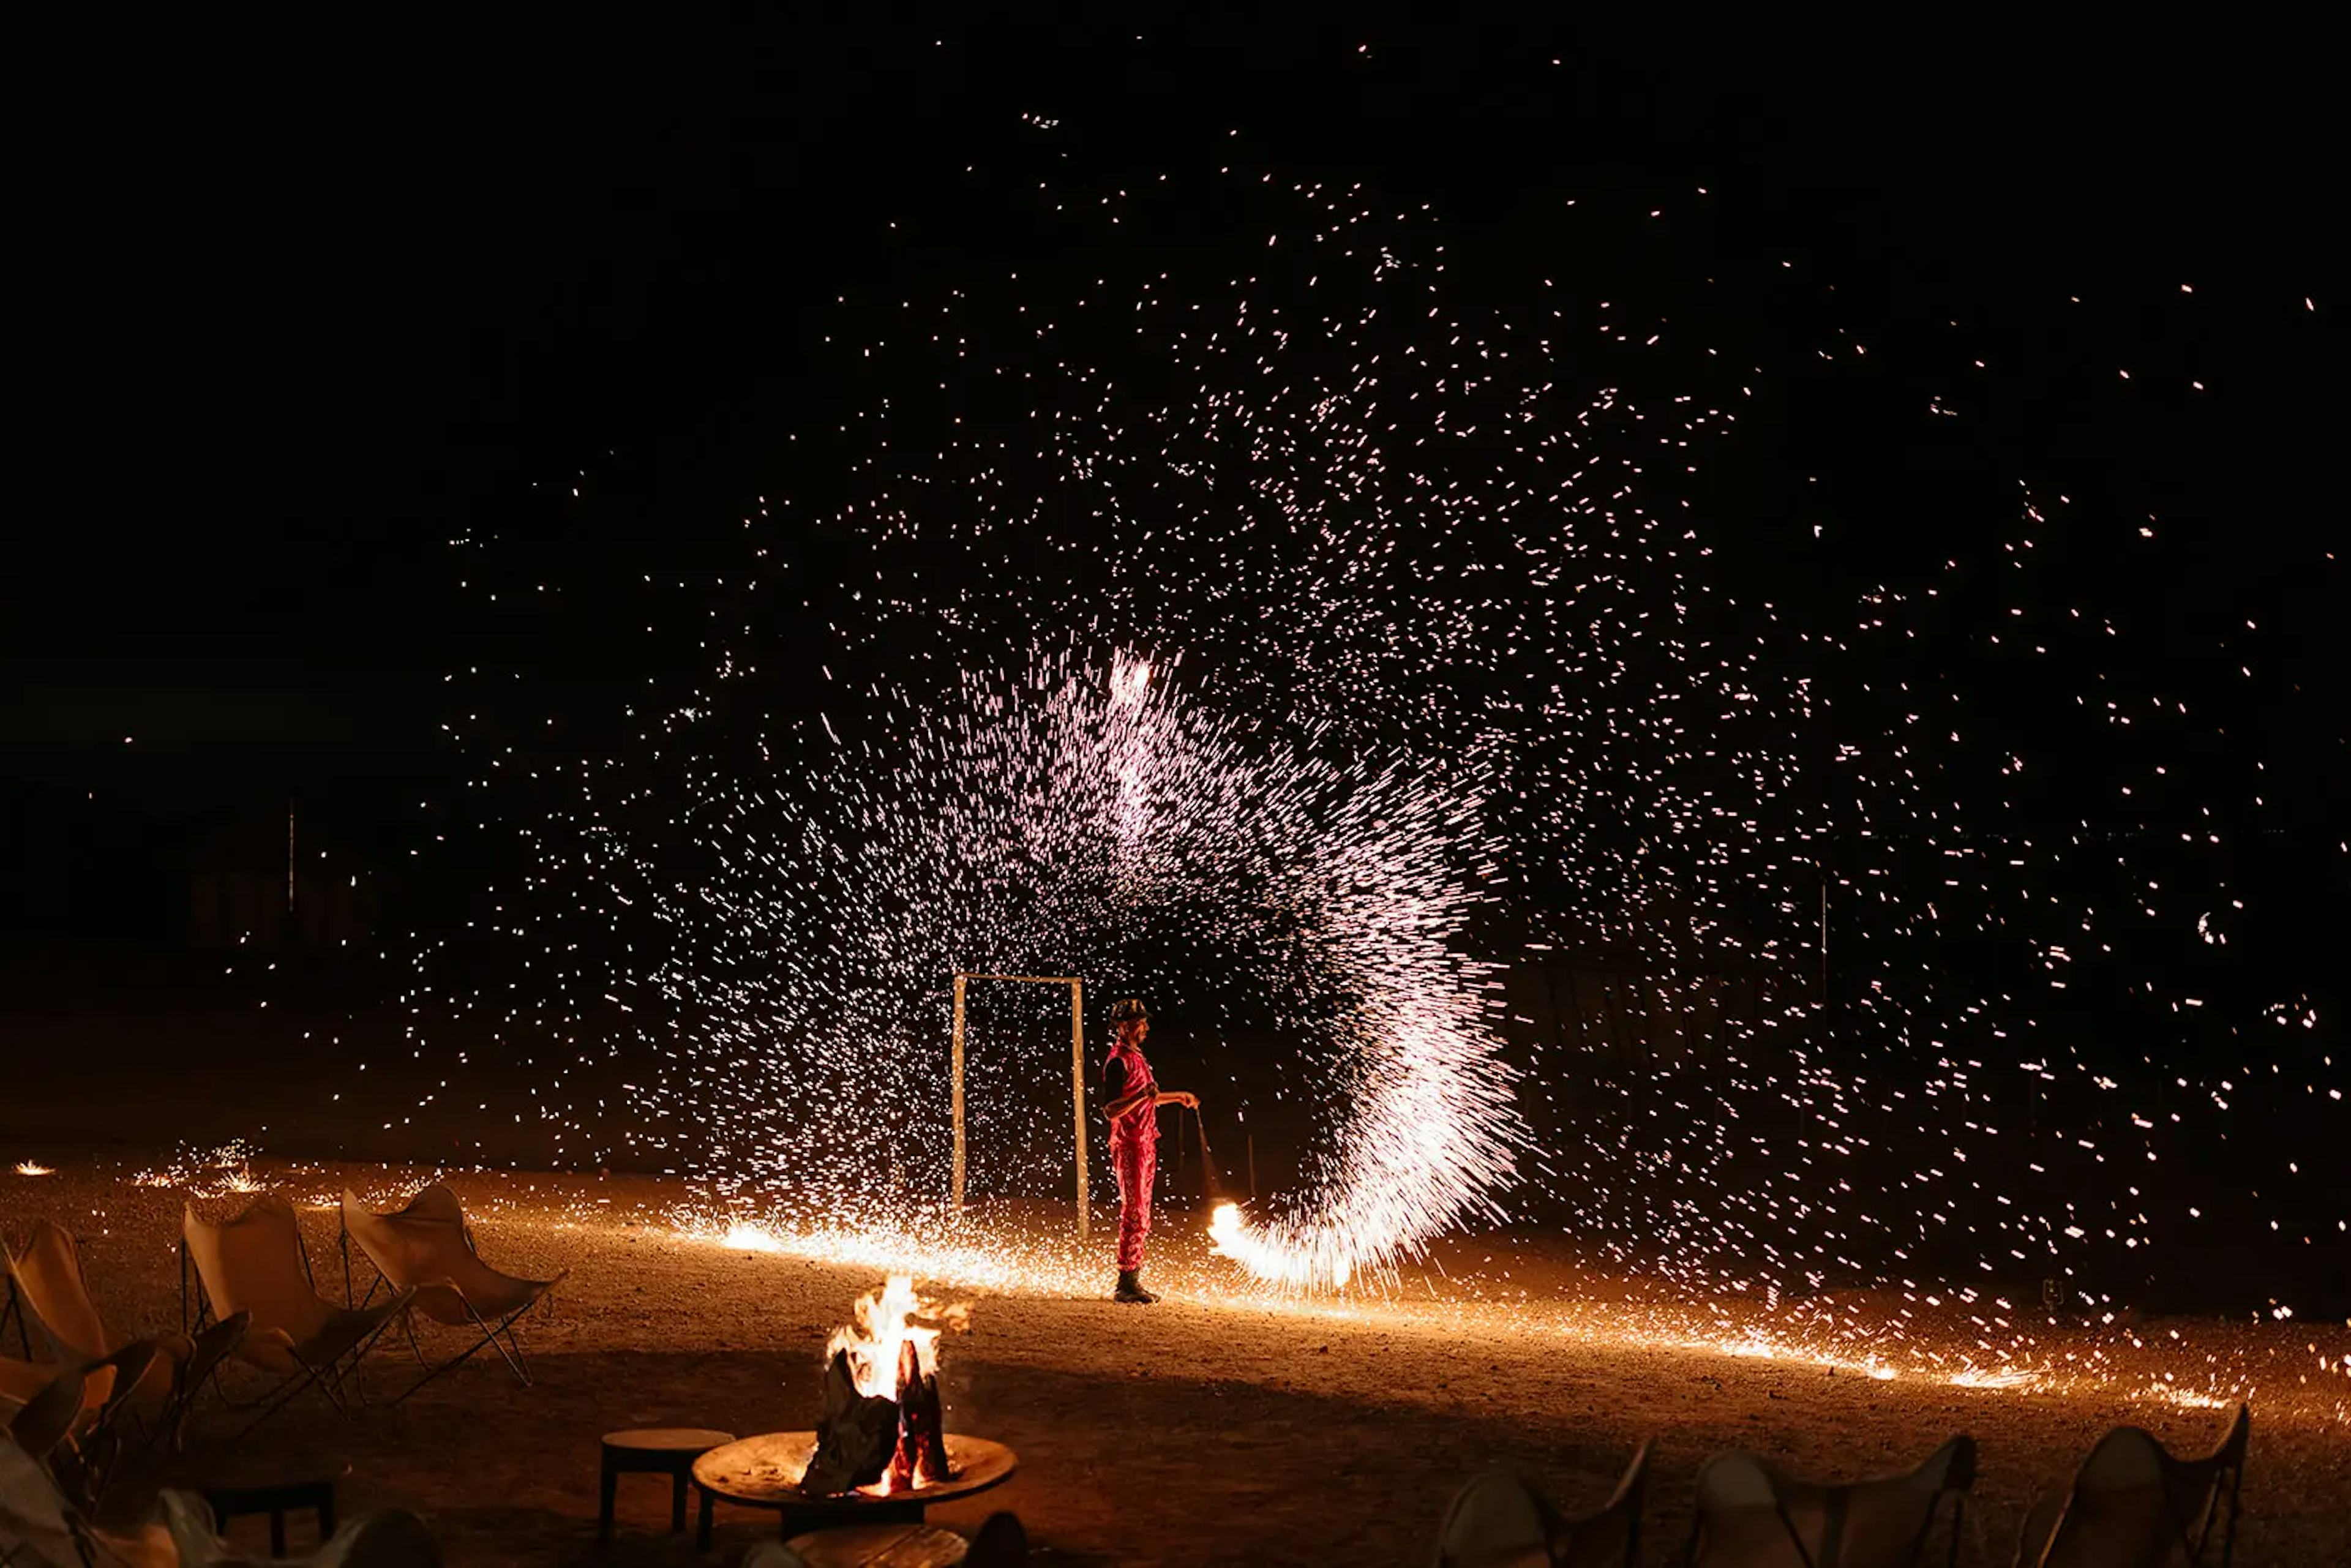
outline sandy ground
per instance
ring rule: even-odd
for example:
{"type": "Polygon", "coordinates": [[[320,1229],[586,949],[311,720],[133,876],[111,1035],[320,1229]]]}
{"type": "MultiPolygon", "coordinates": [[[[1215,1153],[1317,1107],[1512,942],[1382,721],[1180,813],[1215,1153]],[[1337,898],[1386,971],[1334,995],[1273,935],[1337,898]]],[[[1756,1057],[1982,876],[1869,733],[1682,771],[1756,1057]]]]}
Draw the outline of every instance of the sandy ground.
{"type": "MultiPolygon", "coordinates": [[[[1486,1465],[1516,1462],[1548,1479],[1569,1508],[1597,1505],[1637,1442],[1656,1439],[1644,1561],[1677,1560],[1696,1468],[1714,1450],[1744,1446],[1796,1472],[1834,1479],[1908,1466],[1955,1430],[1975,1435],[1983,1464],[1962,1562],[2005,1563],[2028,1500],[2064,1484],[2102,1430],[2132,1421],[2184,1452],[2207,1447],[2225,1423],[2224,1391],[2251,1391],[2255,1424],[2237,1563],[2310,1568],[2351,1562],[2351,1331],[2337,1323],[2035,1323],[1981,1298],[1675,1303],[1636,1282],[1600,1277],[1536,1243],[1493,1238],[1447,1248],[1430,1269],[1345,1300],[1271,1301],[1248,1294],[1185,1216],[1169,1218],[1154,1264],[1168,1301],[1144,1311],[1080,1294],[1107,1281],[1106,1252],[1031,1239],[910,1249],[928,1270],[975,1278],[972,1329],[944,1347],[950,1426],[1018,1449],[1019,1473],[995,1493],[934,1511],[935,1521],[968,1530],[998,1507],[1020,1513],[1048,1563],[1410,1563],[1426,1561],[1448,1494],[1486,1465]],[[2011,1377],[2015,1386],[1966,1386],[1952,1377],[2011,1377]]],[[[691,1542],[668,1536],[666,1486],[653,1478],[622,1482],[620,1539],[606,1554],[594,1546],[598,1433],[628,1426],[695,1424],[746,1434],[810,1425],[822,1344],[893,1247],[833,1237],[805,1243],[817,1256],[732,1249],[681,1212],[683,1186],[639,1180],[468,1174],[449,1178],[475,1212],[482,1255],[518,1274],[572,1270],[552,1306],[525,1327],[536,1384],[527,1390],[484,1356],[392,1406],[416,1369],[404,1350],[379,1350],[367,1382],[378,1402],[348,1423],[308,1399],[249,1440],[257,1450],[322,1448],[351,1458],[345,1511],[398,1504],[425,1515],[457,1563],[692,1563],[691,1542]]],[[[127,1180],[138,1163],[84,1166],[54,1155],[55,1176],[0,1176],[0,1221],[13,1233],[43,1213],[77,1233],[94,1294],[118,1332],[178,1322],[177,1220],[188,1191],[127,1180]]],[[[258,1165],[253,1174],[297,1198],[320,1284],[340,1295],[333,1194],[347,1182],[386,1208],[413,1187],[418,1173],[258,1165]]],[[[722,1507],[713,1563],[731,1563],[774,1526],[768,1516],[722,1507]]],[[[182,1171],[215,1217],[242,1205],[211,1173],[182,1171]]],[[[200,1419],[199,1443],[238,1419],[215,1407],[200,1419]]],[[[449,1331],[427,1330],[427,1352],[451,1348],[449,1331]]]]}

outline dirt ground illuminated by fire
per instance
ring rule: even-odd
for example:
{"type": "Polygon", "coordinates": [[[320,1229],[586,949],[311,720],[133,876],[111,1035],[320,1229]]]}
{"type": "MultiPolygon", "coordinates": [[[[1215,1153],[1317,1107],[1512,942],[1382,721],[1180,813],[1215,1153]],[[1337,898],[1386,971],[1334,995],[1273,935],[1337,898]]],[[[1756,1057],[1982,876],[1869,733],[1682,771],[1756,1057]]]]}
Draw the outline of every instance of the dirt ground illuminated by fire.
{"type": "MultiPolygon", "coordinates": [[[[690,1541],[666,1536],[667,1490],[655,1479],[622,1486],[620,1542],[601,1558],[594,1546],[598,1434],[620,1427],[692,1424],[747,1434],[811,1425],[823,1342],[890,1260],[916,1268],[931,1289],[976,1300],[971,1329],[942,1351],[949,1428],[998,1438],[1019,1450],[1019,1473],[998,1492],[934,1511],[936,1521],[969,1529],[998,1507],[1020,1513],[1047,1563],[1410,1563],[1426,1560],[1449,1492],[1485,1465],[1515,1461],[1547,1478],[1570,1508],[1597,1504],[1637,1442],[1656,1439],[1646,1551],[1661,1561],[1686,1540],[1695,1469],[1718,1448],[1747,1447],[1799,1473],[1842,1478],[1908,1466],[1953,1430],[1975,1434],[1983,1462],[1964,1560],[2005,1563],[2030,1498],[2060,1488],[2099,1433],[2136,1422],[2183,1452],[2210,1445],[2239,1392],[2255,1411],[2239,1563],[2310,1565],[2351,1560],[2351,1332],[2343,1325],[2193,1320],[2071,1323],[1985,1295],[1846,1293],[1799,1302],[1677,1301],[1582,1269],[1553,1248],[1500,1236],[1460,1241],[1377,1294],[1284,1301],[1249,1296],[1188,1216],[1164,1217],[1151,1274],[1168,1299],[1148,1311],[1108,1303],[1106,1252],[977,1226],[956,1237],[785,1236],[782,1251],[726,1243],[726,1218],[695,1209],[682,1185],[643,1179],[455,1174],[485,1258],[518,1274],[571,1270],[551,1308],[524,1328],[537,1384],[526,1390],[486,1356],[392,1406],[415,1373],[405,1349],[379,1348],[368,1381],[379,1402],[347,1425],[317,1401],[298,1405],[250,1440],[256,1448],[325,1447],[352,1458],[343,1511],[404,1505],[430,1520],[455,1564],[695,1562],[690,1541]]],[[[155,1174],[162,1162],[44,1152],[54,1175],[0,1176],[0,1220],[13,1232],[45,1214],[76,1233],[94,1296],[119,1333],[179,1322],[178,1219],[188,1189],[155,1174]]],[[[429,1173],[252,1163],[251,1177],[297,1200],[318,1281],[331,1298],[342,1289],[333,1197],[347,1183],[380,1207],[395,1207],[429,1173]]],[[[729,1563],[774,1527],[768,1516],[721,1508],[714,1563],[729,1563]]],[[[245,1202],[212,1171],[183,1169],[205,1213],[225,1217],[245,1202]]],[[[199,1432],[231,1430],[231,1414],[213,1409],[199,1432]]]]}

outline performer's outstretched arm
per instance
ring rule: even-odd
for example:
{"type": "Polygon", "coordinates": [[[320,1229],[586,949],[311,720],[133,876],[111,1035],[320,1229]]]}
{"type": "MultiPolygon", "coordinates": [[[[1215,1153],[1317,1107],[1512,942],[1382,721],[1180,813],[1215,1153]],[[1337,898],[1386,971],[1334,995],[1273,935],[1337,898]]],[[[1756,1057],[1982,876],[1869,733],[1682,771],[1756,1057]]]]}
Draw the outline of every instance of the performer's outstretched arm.
{"type": "Polygon", "coordinates": [[[1195,1110],[1198,1107],[1198,1096],[1188,1092],[1155,1092],[1146,1090],[1109,1102],[1102,1108],[1105,1116],[1113,1122],[1129,1113],[1147,1101],[1154,1108],[1171,1103],[1177,1103],[1195,1110]]]}

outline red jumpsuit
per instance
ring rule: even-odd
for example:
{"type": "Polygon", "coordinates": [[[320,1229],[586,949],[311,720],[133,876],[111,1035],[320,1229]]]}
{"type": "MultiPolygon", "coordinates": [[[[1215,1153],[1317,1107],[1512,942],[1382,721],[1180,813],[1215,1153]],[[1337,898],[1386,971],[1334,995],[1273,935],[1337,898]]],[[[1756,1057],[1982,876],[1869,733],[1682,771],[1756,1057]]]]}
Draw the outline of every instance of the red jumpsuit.
{"type": "Polygon", "coordinates": [[[1145,1095],[1144,1102],[1111,1123],[1110,1152],[1120,1192],[1120,1216],[1117,1266],[1123,1272],[1141,1270],[1150,1222],[1153,1186],[1155,1172],[1157,1131],[1155,1078],[1139,1048],[1113,1044],[1106,1064],[1106,1100],[1113,1102],[1140,1092],[1145,1095]]]}

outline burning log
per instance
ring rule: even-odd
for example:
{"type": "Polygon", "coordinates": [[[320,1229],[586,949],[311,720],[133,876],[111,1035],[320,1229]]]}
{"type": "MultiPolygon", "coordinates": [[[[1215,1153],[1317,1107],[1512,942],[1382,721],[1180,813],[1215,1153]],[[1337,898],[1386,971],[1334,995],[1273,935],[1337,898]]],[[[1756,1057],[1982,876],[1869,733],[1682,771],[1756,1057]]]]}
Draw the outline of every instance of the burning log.
{"type": "Polygon", "coordinates": [[[900,1441],[901,1416],[898,1406],[890,1399],[861,1394],[852,1373],[846,1351],[836,1351],[829,1363],[823,1384],[823,1413],[818,1427],[818,1446],[800,1483],[807,1491],[828,1494],[843,1492],[879,1481],[893,1464],[900,1441]]]}
{"type": "Polygon", "coordinates": [[[945,1444],[943,1412],[936,1374],[922,1374],[914,1343],[909,1340],[901,1350],[898,1449],[893,1467],[893,1487],[915,1484],[917,1480],[944,1480],[952,1477],[945,1444]]]}
{"type": "Polygon", "coordinates": [[[826,1369],[818,1443],[800,1482],[802,1490],[821,1496],[862,1489],[886,1496],[952,1478],[945,1439],[942,1401],[935,1365],[926,1368],[943,1328],[962,1328],[967,1308],[944,1309],[915,1297],[908,1276],[893,1276],[883,1289],[856,1303],[857,1326],[834,1335],[826,1369]]]}

